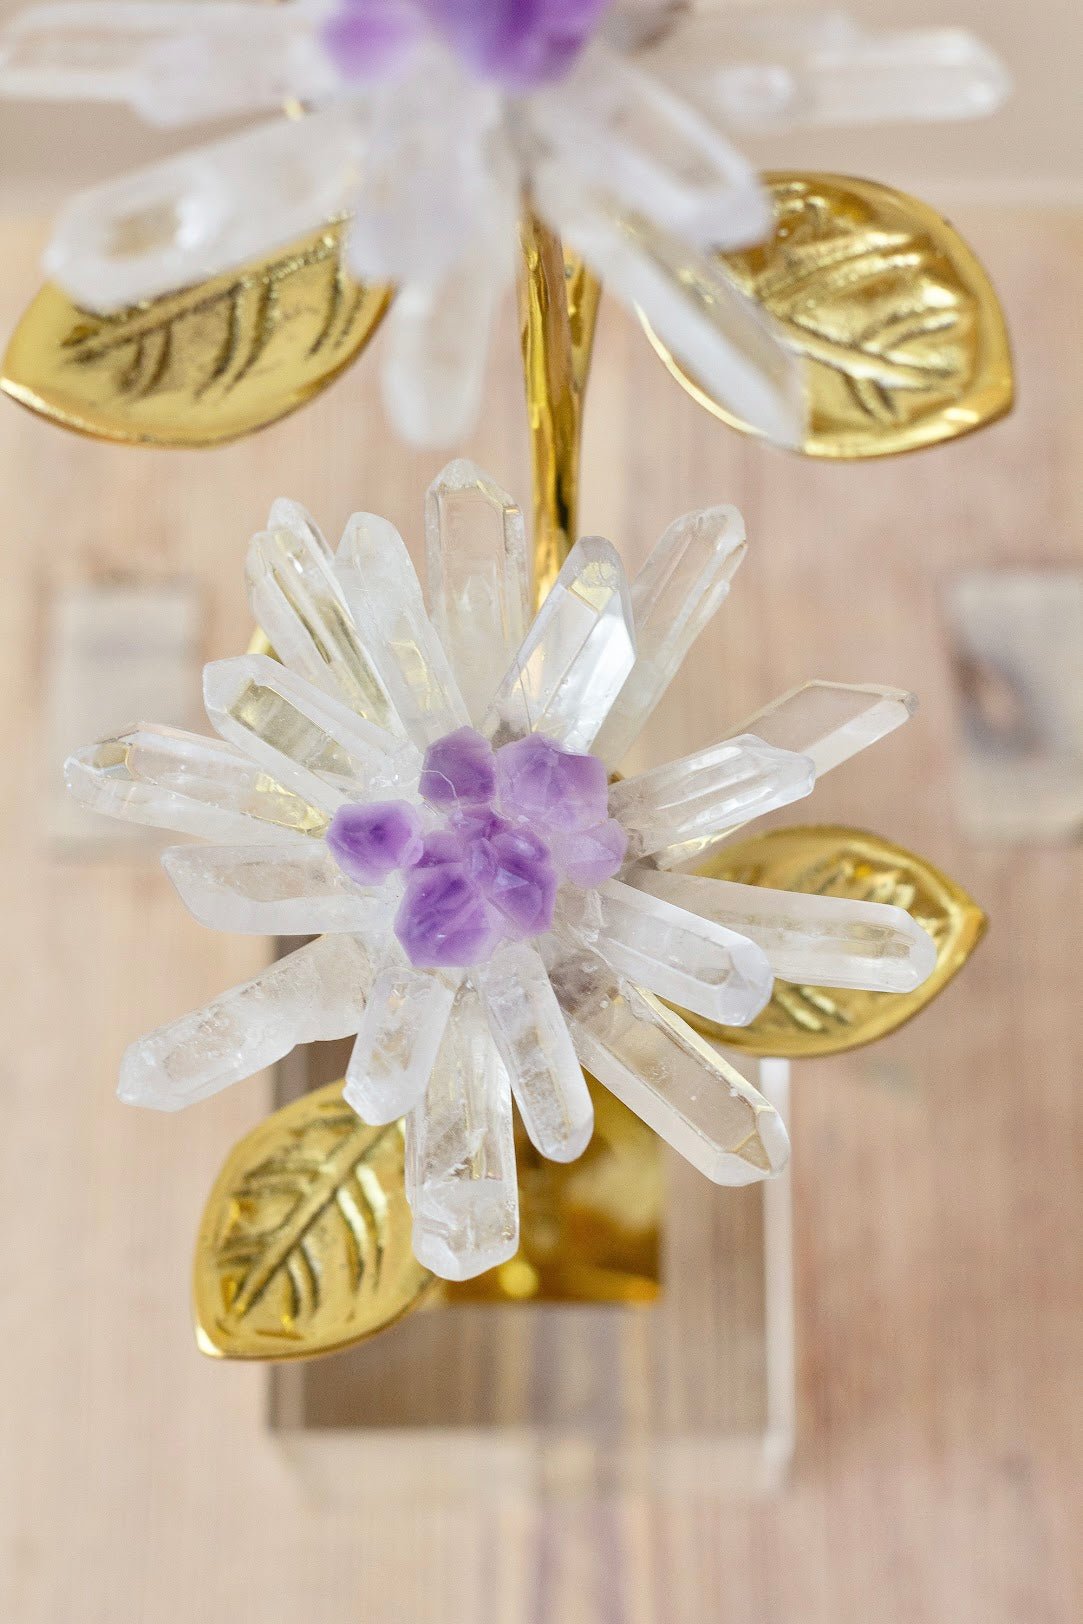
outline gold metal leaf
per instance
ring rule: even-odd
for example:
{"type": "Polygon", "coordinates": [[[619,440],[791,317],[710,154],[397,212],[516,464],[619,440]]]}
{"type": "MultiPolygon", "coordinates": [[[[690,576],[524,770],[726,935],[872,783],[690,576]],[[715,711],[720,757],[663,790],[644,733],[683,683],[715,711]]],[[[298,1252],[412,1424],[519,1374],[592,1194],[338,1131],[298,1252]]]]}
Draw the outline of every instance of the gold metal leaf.
{"type": "Polygon", "coordinates": [[[288,1359],[327,1353],[353,1344],[392,1325],[424,1300],[434,1279],[414,1258],[411,1246],[411,1221],[404,1188],[404,1142],[401,1124],[370,1128],[343,1102],[341,1082],[310,1093],[273,1114],[235,1146],[212,1189],[201,1222],[193,1271],[197,1346],[209,1356],[243,1359],[288,1359]]]}
{"type": "Polygon", "coordinates": [[[332,224],[298,243],[249,266],[106,317],[80,310],[53,284],[43,287],[14,332],[4,363],[0,385],[13,399],[64,427],[99,438],[155,446],[196,447],[221,444],[277,421],[324,389],[355,359],[374,333],[390,302],[390,289],[358,285],[343,265],[340,226],[332,224]]]}
{"type": "MultiPolygon", "coordinates": [[[[1003,315],[986,272],[952,226],[921,201],[878,183],[837,176],[786,172],[764,176],[776,204],[776,230],[768,244],[719,257],[738,284],[776,320],[805,363],[810,419],[803,454],[827,459],[859,459],[902,453],[951,439],[991,423],[1009,410],[1014,396],[1011,356],[1003,315]]],[[[702,406],[741,432],[756,432],[710,397],[669,352],[644,319],[647,335],[672,374],[702,406]]]]}
{"type": "Polygon", "coordinates": [[[927,861],[877,836],[845,827],[813,826],[773,830],[724,848],[698,871],[716,878],[785,890],[893,904],[906,910],[932,935],[937,947],[936,967],[926,982],[912,993],[902,994],[821,988],[777,982],[771,1002],[748,1027],[725,1028],[682,1010],[691,1025],[731,1047],[760,1056],[809,1058],[839,1053],[882,1038],[918,1013],[939,994],[967,960],[987,928],[985,914],[964,891],[927,861]]]}

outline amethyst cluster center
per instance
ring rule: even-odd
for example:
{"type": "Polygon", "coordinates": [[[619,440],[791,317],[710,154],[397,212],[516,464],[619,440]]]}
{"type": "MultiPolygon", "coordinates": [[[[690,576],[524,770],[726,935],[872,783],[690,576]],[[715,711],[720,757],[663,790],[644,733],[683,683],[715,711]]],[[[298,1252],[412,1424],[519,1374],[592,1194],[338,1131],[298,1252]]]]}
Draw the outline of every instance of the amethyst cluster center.
{"type": "Polygon", "coordinates": [[[628,840],[622,825],[608,817],[608,785],[605,764],[597,757],[569,752],[541,735],[531,735],[494,750],[484,737],[469,727],[436,741],[425,754],[419,785],[423,807],[403,800],[342,806],[326,834],[328,845],[343,873],[362,886],[379,885],[397,870],[403,873],[404,895],[394,923],[395,934],[416,968],[468,967],[486,961],[502,942],[530,939],[551,929],[558,888],[563,881],[587,890],[601,884],[620,870],[628,840]]]}

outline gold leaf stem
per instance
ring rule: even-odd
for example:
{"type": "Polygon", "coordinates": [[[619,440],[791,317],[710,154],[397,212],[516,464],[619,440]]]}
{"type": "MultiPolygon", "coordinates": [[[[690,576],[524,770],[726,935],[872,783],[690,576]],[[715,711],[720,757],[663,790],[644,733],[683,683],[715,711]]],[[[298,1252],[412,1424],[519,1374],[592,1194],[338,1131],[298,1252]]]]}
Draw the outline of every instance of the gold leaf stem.
{"type": "Polygon", "coordinates": [[[600,286],[581,262],[567,260],[559,238],[527,207],[521,225],[522,263],[520,298],[523,361],[533,473],[534,581],[536,602],[540,605],[553,583],[576,538],[583,397],[589,372],[600,286]]]}

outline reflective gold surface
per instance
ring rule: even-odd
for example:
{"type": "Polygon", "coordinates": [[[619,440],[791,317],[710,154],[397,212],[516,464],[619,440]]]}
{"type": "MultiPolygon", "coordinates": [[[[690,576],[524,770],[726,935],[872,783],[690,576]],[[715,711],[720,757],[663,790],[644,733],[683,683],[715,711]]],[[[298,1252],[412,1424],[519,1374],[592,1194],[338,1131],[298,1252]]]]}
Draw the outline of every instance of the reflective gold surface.
{"type": "Polygon", "coordinates": [[[432,1277],[412,1256],[410,1212],[405,1199],[402,1125],[367,1127],[342,1100],[342,1085],[332,1083],[275,1112],[235,1146],[212,1189],[201,1220],[194,1267],[194,1298],[197,1346],[207,1355],[245,1359],[284,1359],[327,1353],[353,1344],[388,1327],[421,1303],[434,1284],[432,1277]]]}
{"type": "Polygon", "coordinates": [[[759,1056],[810,1058],[842,1052],[883,1037],[920,1012],[961,969],[985,932],[986,916],[968,894],[927,861],[875,835],[845,827],[815,826],[773,830],[724,848],[698,871],[721,879],[813,894],[823,894],[891,904],[906,909],[933,937],[937,947],[936,967],[925,984],[912,993],[902,994],[800,986],[776,980],[772,1001],[750,1026],[743,1028],[721,1027],[684,1010],[685,1017],[695,1028],[733,1048],[759,1056]]]}
{"type": "MultiPolygon", "coordinates": [[[[804,358],[811,417],[803,454],[830,459],[858,459],[901,453],[954,438],[992,422],[1010,409],[1013,397],[1012,361],[1003,316],[995,293],[981,265],[950,224],[922,202],[878,183],[836,176],[784,172],[765,176],[776,204],[777,229],[770,243],[722,257],[738,284],[781,324],[786,338],[804,358]]],[[[644,319],[649,339],[672,373],[698,402],[733,428],[754,432],[711,398],[669,353],[644,319]]]]}
{"type": "Polygon", "coordinates": [[[326,387],[364,348],[388,308],[390,290],[360,286],[347,273],[340,254],[340,227],[333,224],[294,245],[247,267],[113,315],[99,316],[78,310],[56,286],[46,284],[25,313],[9,344],[0,385],[15,400],[61,425],[89,435],[128,443],[181,447],[209,446],[232,440],[280,419],[326,387]]]}

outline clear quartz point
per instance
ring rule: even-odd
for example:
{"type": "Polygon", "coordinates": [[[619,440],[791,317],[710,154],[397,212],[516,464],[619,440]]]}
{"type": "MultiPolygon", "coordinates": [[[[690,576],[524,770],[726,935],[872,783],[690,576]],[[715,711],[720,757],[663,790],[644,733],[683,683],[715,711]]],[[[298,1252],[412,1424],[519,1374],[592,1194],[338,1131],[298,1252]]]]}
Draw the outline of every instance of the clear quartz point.
{"type": "Polygon", "coordinates": [[[802,360],[790,350],[781,328],[743,292],[715,258],[645,220],[639,212],[624,212],[601,190],[593,192],[560,164],[541,161],[535,187],[540,209],[618,298],[643,314],[659,341],[714,402],[774,444],[799,449],[806,435],[808,408],[802,360]]]}
{"type": "Polygon", "coordinates": [[[636,657],[634,667],[596,740],[593,750],[612,766],[618,764],[634,742],[679,669],[690,648],[728,595],[730,583],[746,552],[744,521],[738,510],[730,505],[685,514],[668,527],[630,587],[636,639],[636,657]]]}
{"type": "Polygon", "coordinates": [[[588,752],[633,667],[635,645],[631,603],[622,564],[613,546],[600,537],[580,538],[566,560],[493,699],[483,730],[499,744],[536,732],[549,736],[571,752],[588,752]]]}
{"type": "Polygon", "coordinates": [[[268,516],[267,530],[285,530],[291,532],[299,542],[323,554],[328,561],[333,561],[334,553],[312,515],[299,503],[289,498],[276,498],[272,503],[268,516]]]}
{"type": "Polygon", "coordinates": [[[424,608],[420,584],[401,535],[388,521],[367,513],[357,513],[349,520],[337,555],[336,572],[365,650],[385,687],[407,735],[419,750],[469,723],[469,715],[439,637],[424,608]]]}
{"type": "Polygon", "coordinates": [[[373,970],[370,952],[358,938],[342,935],[321,937],[281,959],[248,982],[230,990],[201,1009],[160,1028],[130,1045],[122,1060],[118,1096],[126,1103],[167,1111],[183,1109],[280,1060],[299,1044],[347,1037],[357,1032],[373,970]]]}
{"type": "Polygon", "coordinates": [[[611,880],[599,888],[600,930],[596,949],[618,973],[684,1008],[727,1026],[747,1025],[770,1000],[774,977],[764,952],[752,940],[661,895],[611,880]]]}
{"type": "Polygon", "coordinates": [[[427,600],[431,618],[457,676],[472,722],[481,723],[499,682],[524,638],[531,618],[531,570],[522,511],[513,499],[472,462],[459,458],[448,464],[427,491],[425,519],[427,554],[427,600]]]}
{"type": "Polygon", "coordinates": [[[403,742],[368,723],[267,656],[247,655],[210,663],[204,669],[204,699],[208,716],[217,731],[229,742],[239,746],[294,791],[332,814],[348,798],[385,796],[418,769],[417,755],[403,742]]]}
{"type": "Polygon", "coordinates": [[[310,935],[320,932],[353,932],[369,936],[391,922],[388,910],[379,892],[366,893],[350,882],[323,841],[298,841],[287,846],[217,846],[195,845],[168,848],[162,855],[162,864],[186,906],[199,922],[213,929],[242,933],[270,935],[310,935]]]}
{"type": "Polygon", "coordinates": [[[748,938],[763,951],[775,976],[791,983],[900,993],[911,992],[925,981],[936,964],[936,946],[930,934],[904,910],[895,906],[831,896],[782,891],[693,875],[664,873],[646,866],[634,865],[625,870],[625,882],[748,938]]]}
{"type": "Polygon", "coordinates": [[[479,988],[489,1026],[510,1076],[513,1095],[532,1145],[546,1158],[562,1162],[574,1161],[584,1151],[593,1131],[593,1104],[563,1016],[539,953],[526,943],[504,947],[478,974],[479,988]]]}
{"type": "Polygon", "coordinates": [[[65,764],[65,779],[71,794],[91,810],[143,824],[218,841],[260,843],[322,834],[328,822],[325,811],[278,783],[261,767],[223,741],[145,722],[122,734],[77,751],[65,764]]]}
{"type": "Polygon", "coordinates": [[[413,1211],[413,1250],[418,1260],[443,1279],[468,1279],[510,1259],[518,1248],[519,1220],[511,1096],[508,1074],[484,1018],[477,994],[470,981],[464,981],[458,992],[424,1099],[407,1117],[407,1189],[413,1211]]]}
{"type": "Polygon", "coordinates": [[[609,813],[621,823],[629,836],[629,858],[653,855],[658,866],[670,868],[701,855],[733,827],[788,804],[812,792],[816,773],[811,758],[766,743],[748,732],[709,747],[690,756],[645,771],[614,784],[610,790],[609,813]]]}
{"type": "Polygon", "coordinates": [[[550,940],[545,956],[554,990],[569,1022],[576,1051],[584,1067],[689,1162],[715,1183],[740,1186],[774,1175],[783,1169],[789,1154],[788,1136],[779,1114],[743,1077],[658,998],[617,974],[597,953],[550,940]]]}
{"type": "Polygon", "coordinates": [[[279,525],[255,536],[250,543],[246,563],[249,602],[256,619],[282,662],[320,689],[333,695],[363,718],[389,732],[402,731],[385,688],[359,641],[323,539],[298,525],[279,525]]]}
{"type": "Polygon", "coordinates": [[[353,104],[333,105],[299,120],[277,119],[213,145],[198,148],[74,195],[61,210],[44,260],[46,271],[80,304],[97,311],[113,311],[202,281],[286,244],[348,210],[358,180],[363,136],[353,104]]]}
{"type": "Polygon", "coordinates": [[[797,752],[812,759],[818,778],[908,721],[917,708],[916,696],[903,690],[873,685],[854,685],[813,680],[796,687],[751,716],[733,734],[751,734],[778,749],[797,752]]]}
{"type": "Polygon", "coordinates": [[[375,1125],[391,1122],[411,1111],[423,1097],[438,1054],[461,976],[412,968],[393,948],[378,972],[370,993],[346,1073],[345,1099],[364,1121],[375,1125]]]}

